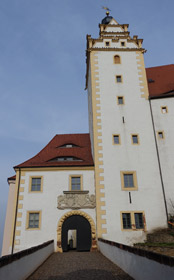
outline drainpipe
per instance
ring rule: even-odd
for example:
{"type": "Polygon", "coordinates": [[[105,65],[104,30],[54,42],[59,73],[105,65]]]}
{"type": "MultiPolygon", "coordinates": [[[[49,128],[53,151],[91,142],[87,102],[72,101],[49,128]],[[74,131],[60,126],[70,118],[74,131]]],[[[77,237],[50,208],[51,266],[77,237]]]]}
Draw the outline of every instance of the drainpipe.
{"type": "Polygon", "coordinates": [[[21,176],[21,170],[19,167],[19,176],[18,185],[17,196],[16,203],[15,218],[14,225],[13,234],[12,247],[11,254],[13,254],[14,250],[15,235],[16,226],[17,216],[18,207],[19,193],[20,184],[21,176]]]}
{"type": "Polygon", "coordinates": [[[151,101],[149,98],[150,109],[152,121],[152,124],[154,133],[155,143],[157,154],[159,169],[161,181],[162,186],[162,190],[164,199],[165,208],[167,220],[167,226],[168,224],[168,212],[166,198],[165,190],[164,185],[162,173],[161,164],[160,160],[159,151],[158,147],[156,134],[155,129],[153,114],[152,109],[151,101]]]}

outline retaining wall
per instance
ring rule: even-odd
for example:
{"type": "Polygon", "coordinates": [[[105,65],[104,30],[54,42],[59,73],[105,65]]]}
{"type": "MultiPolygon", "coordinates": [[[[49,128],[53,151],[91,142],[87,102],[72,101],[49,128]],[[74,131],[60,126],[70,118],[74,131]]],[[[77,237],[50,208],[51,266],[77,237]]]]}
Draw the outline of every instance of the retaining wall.
{"type": "Polygon", "coordinates": [[[54,252],[54,241],[52,240],[47,242],[46,242],[38,246],[32,247],[32,248],[21,251],[12,255],[3,256],[0,260],[0,279],[3,280],[23,280],[27,278],[30,275],[54,252]]]}
{"type": "Polygon", "coordinates": [[[104,255],[136,280],[145,280],[149,279],[158,280],[167,280],[174,279],[174,258],[141,249],[132,247],[114,242],[106,240],[99,238],[98,241],[98,245],[101,252],[104,255]]]}

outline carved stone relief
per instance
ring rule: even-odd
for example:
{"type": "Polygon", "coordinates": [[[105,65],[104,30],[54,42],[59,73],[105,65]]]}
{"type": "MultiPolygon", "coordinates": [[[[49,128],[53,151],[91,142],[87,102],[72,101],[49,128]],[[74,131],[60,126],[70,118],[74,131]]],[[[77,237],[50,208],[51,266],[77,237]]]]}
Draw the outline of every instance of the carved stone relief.
{"type": "Polygon", "coordinates": [[[80,209],[91,208],[95,208],[96,206],[96,202],[95,195],[89,195],[88,192],[83,191],[79,192],[75,192],[71,191],[69,192],[64,192],[64,195],[62,195],[58,196],[58,209],[80,209]]]}

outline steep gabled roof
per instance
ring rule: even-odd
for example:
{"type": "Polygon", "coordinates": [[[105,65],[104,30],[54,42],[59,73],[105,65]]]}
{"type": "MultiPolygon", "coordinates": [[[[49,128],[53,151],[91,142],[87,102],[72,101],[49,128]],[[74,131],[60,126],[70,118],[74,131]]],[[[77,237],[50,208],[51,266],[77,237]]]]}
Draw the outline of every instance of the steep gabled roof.
{"type": "Polygon", "coordinates": [[[63,134],[61,135],[56,135],[38,154],[32,158],[14,167],[14,168],[31,167],[52,167],[85,166],[92,166],[94,165],[91,152],[91,147],[90,138],[89,134],[63,134]],[[75,160],[69,161],[61,161],[53,160],[57,158],[62,158],[63,157],[71,157],[75,160]],[[61,147],[67,144],[73,144],[76,146],[72,147],[61,147]]]}
{"type": "Polygon", "coordinates": [[[147,68],[146,69],[147,78],[149,90],[149,97],[152,98],[158,98],[174,96],[174,64],[170,64],[172,65],[167,65],[155,67],[147,68]]]}

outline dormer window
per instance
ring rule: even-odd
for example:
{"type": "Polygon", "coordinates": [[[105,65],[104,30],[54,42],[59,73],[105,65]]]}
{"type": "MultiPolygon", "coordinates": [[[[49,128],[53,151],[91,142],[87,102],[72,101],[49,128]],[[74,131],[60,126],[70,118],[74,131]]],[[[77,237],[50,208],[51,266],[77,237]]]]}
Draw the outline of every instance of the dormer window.
{"type": "Polygon", "coordinates": [[[67,162],[76,161],[83,161],[80,159],[75,157],[69,156],[63,156],[59,157],[49,160],[49,162],[64,162],[67,161],[65,162],[69,161],[67,162]]]}
{"type": "Polygon", "coordinates": [[[155,81],[153,79],[149,78],[148,81],[148,83],[154,83],[155,81]]]}
{"type": "Polygon", "coordinates": [[[59,147],[60,148],[66,148],[79,147],[77,145],[70,143],[66,143],[68,144],[65,144],[59,147]]]}

